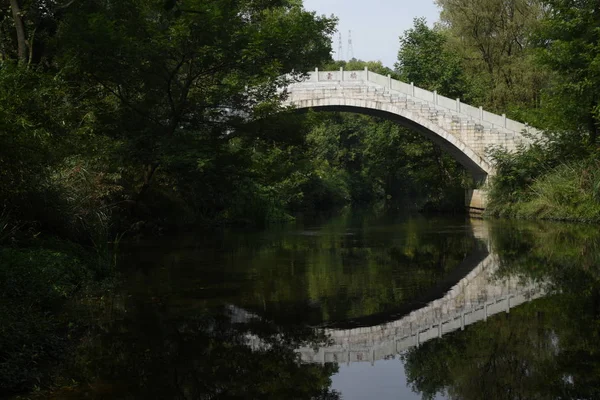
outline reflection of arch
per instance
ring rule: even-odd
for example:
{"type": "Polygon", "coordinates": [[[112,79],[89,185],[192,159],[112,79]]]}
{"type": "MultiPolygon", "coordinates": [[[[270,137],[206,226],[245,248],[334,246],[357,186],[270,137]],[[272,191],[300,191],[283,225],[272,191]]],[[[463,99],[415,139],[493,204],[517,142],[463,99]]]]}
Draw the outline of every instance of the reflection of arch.
{"type": "MultiPolygon", "coordinates": [[[[318,348],[311,346],[299,347],[297,351],[303,360],[309,362],[344,362],[373,361],[386,359],[412,347],[483,320],[495,314],[509,312],[511,308],[546,295],[545,282],[537,282],[523,279],[517,276],[502,276],[497,274],[500,264],[499,259],[490,246],[489,227],[485,220],[471,220],[471,227],[478,244],[456,269],[441,282],[406,308],[402,308],[389,312],[327,325],[323,332],[331,337],[331,341],[324,347],[318,348]]],[[[230,309],[232,322],[247,323],[254,319],[268,319],[268,316],[253,313],[232,305],[230,309]]],[[[248,344],[253,347],[259,347],[265,344],[254,336],[248,336],[248,344]]]]}
{"type": "Polygon", "coordinates": [[[329,345],[316,349],[303,346],[297,350],[304,362],[333,362],[344,363],[368,361],[372,363],[378,360],[385,359],[428,341],[434,339],[477,322],[482,321],[495,314],[507,312],[512,308],[545,295],[545,291],[540,284],[526,283],[517,278],[505,278],[501,280],[495,278],[495,273],[499,265],[498,259],[493,255],[488,255],[465,277],[443,296],[399,319],[372,326],[347,329],[326,329],[325,333],[332,337],[329,345]]]}
{"type": "Polygon", "coordinates": [[[398,320],[413,312],[423,308],[423,306],[433,301],[444,297],[444,295],[467,276],[489,256],[488,248],[483,242],[478,241],[469,255],[454,269],[449,273],[445,275],[443,279],[430,289],[425,290],[419,297],[406,303],[392,310],[381,313],[342,321],[338,321],[324,325],[326,328],[337,330],[347,330],[357,328],[377,325],[381,325],[398,320]]]}
{"type": "Polygon", "coordinates": [[[340,71],[311,72],[302,82],[292,83],[287,89],[288,96],[287,104],[301,111],[309,109],[328,111],[341,111],[359,113],[390,119],[419,132],[439,145],[470,171],[476,181],[484,182],[488,175],[494,175],[493,163],[487,158],[486,149],[491,146],[497,146],[512,150],[520,144],[530,142],[522,135],[523,131],[532,131],[528,126],[495,114],[461,103],[459,99],[450,99],[399,81],[368,71],[340,71]]]}
{"type": "MultiPolygon", "coordinates": [[[[535,299],[542,297],[546,294],[543,283],[524,282],[517,277],[498,279],[495,274],[499,266],[497,256],[488,255],[446,293],[417,310],[394,320],[388,320],[373,326],[364,326],[347,329],[328,328],[323,331],[330,337],[330,341],[325,347],[315,348],[311,346],[297,348],[302,361],[321,363],[327,362],[346,363],[368,361],[372,363],[378,360],[386,359],[425,342],[466,327],[500,313],[509,313],[510,309],[535,299]]],[[[238,323],[246,323],[252,319],[261,317],[234,306],[230,306],[232,321],[238,323]]],[[[259,348],[265,344],[255,336],[248,336],[248,344],[254,348],[259,348]]]]}

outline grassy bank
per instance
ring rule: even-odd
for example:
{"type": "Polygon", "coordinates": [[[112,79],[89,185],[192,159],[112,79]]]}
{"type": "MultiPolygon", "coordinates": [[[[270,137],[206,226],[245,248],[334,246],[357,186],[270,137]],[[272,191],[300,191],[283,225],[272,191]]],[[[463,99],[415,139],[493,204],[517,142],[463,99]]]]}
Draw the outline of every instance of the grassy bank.
{"type": "Polygon", "coordinates": [[[600,154],[592,147],[577,143],[569,145],[564,144],[570,139],[566,138],[553,138],[543,143],[536,143],[531,147],[511,154],[503,151],[494,151],[493,156],[497,162],[498,174],[492,183],[487,214],[491,216],[527,219],[540,219],[582,222],[600,222],[600,154]]]}

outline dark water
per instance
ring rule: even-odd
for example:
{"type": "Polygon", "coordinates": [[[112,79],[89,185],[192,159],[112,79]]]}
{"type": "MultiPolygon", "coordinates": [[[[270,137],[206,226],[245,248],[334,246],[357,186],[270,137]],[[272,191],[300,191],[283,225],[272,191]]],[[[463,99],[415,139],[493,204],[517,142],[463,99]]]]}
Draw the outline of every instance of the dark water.
{"type": "Polygon", "coordinates": [[[350,215],[318,221],[306,221],[258,232],[221,231],[127,244],[124,251],[123,280],[111,310],[110,321],[88,342],[84,363],[98,382],[83,393],[77,392],[70,397],[133,399],[409,399],[432,398],[480,399],[600,399],[600,234],[596,227],[559,224],[518,224],[423,217],[395,218],[350,215]]]}

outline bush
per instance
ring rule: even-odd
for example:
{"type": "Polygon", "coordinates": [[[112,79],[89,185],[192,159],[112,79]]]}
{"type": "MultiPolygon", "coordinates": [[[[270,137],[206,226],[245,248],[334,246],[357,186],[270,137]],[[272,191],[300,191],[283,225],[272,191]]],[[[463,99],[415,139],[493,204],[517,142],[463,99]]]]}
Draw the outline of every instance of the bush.
{"type": "Polygon", "coordinates": [[[488,215],[512,217],[594,221],[594,202],[597,197],[595,188],[598,170],[597,158],[583,138],[576,134],[565,134],[551,133],[541,137],[532,138],[533,142],[530,147],[522,146],[513,152],[502,149],[494,149],[489,153],[496,165],[497,174],[492,181],[487,211],[488,215]]]}
{"type": "Polygon", "coordinates": [[[63,303],[73,296],[89,278],[91,273],[78,257],[61,251],[46,249],[22,249],[2,248],[0,253],[0,387],[7,392],[17,392],[31,389],[35,385],[45,384],[50,377],[47,369],[49,365],[54,365],[64,355],[67,344],[67,324],[61,321],[55,311],[63,303]]]}
{"type": "Polygon", "coordinates": [[[19,249],[5,248],[0,250],[0,298],[27,300],[31,303],[48,305],[71,296],[83,282],[90,277],[90,272],[86,265],[78,258],[59,251],[44,249],[19,249]]]}
{"type": "Polygon", "coordinates": [[[600,221],[600,161],[591,159],[563,164],[536,180],[531,186],[530,190],[532,194],[529,200],[517,204],[516,215],[522,217],[561,220],[573,220],[585,222],[593,222],[600,221]]]}
{"type": "Polygon", "coordinates": [[[500,216],[508,216],[531,219],[545,219],[590,222],[600,221],[600,161],[593,155],[581,160],[571,160],[554,165],[546,159],[537,162],[531,156],[536,150],[523,152],[503,158],[504,164],[500,165],[498,176],[494,178],[491,193],[488,213],[500,216]]]}

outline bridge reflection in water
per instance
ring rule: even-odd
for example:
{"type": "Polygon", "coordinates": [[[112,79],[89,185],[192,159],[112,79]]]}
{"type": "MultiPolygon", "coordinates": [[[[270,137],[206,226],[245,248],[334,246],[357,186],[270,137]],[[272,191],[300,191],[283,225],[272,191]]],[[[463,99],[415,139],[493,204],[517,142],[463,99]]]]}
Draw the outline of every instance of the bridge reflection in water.
{"type": "Polygon", "coordinates": [[[486,244],[487,254],[472,270],[442,297],[413,312],[398,319],[373,326],[358,327],[350,329],[327,329],[326,333],[331,337],[332,342],[329,346],[316,349],[306,347],[298,350],[304,362],[335,362],[340,363],[369,362],[373,363],[378,360],[386,359],[426,342],[480,321],[485,321],[488,317],[503,312],[508,313],[510,309],[542,296],[546,293],[540,283],[524,282],[522,278],[498,277],[499,260],[490,247],[486,222],[474,220],[473,225],[474,235],[486,244]]]}
{"type": "MultiPolygon", "coordinates": [[[[403,316],[397,316],[385,322],[372,326],[365,326],[365,322],[353,321],[364,326],[345,329],[326,328],[324,333],[331,338],[329,345],[321,348],[303,347],[297,350],[303,361],[314,363],[338,363],[373,362],[388,359],[411,348],[454,331],[463,330],[468,325],[487,320],[490,316],[501,313],[509,313],[510,309],[545,295],[543,284],[525,281],[520,277],[503,277],[497,274],[500,263],[490,246],[486,222],[474,220],[472,225],[475,237],[485,243],[485,250],[478,258],[473,269],[440,298],[432,301],[423,307],[403,316]]],[[[239,323],[255,316],[237,308],[233,313],[239,323]]],[[[255,348],[262,346],[260,340],[249,337],[250,345],[255,348]]],[[[473,263],[472,259],[464,261],[473,263]]]]}

